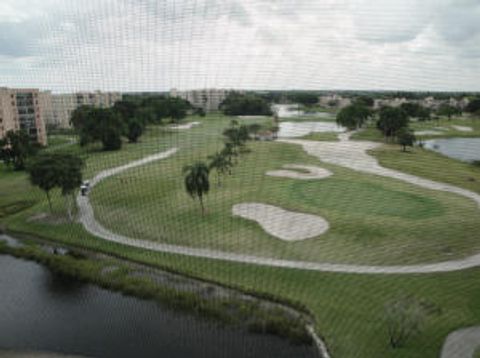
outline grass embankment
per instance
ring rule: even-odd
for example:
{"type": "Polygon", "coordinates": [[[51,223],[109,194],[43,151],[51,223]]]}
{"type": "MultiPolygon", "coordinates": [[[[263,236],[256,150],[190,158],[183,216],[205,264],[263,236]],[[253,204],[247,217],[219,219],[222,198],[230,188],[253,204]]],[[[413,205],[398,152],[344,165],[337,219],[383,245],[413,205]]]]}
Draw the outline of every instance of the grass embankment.
{"type": "Polygon", "coordinates": [[[124,258],[145,263],[191,276],[223,284],[249,292],[255,292],[262,296],[296,302],[308,308],[316,319],[316,329],[326,341],[333,357],[400,357],[411,358],[438,357],[443,341],[449,332],[462,327],[474,325],[480,323],[480,303],[477,298],[480,293],[480,269],[442,274],[424,275],[370,275],[336,274],[264,267],[260,266],[230,263],[175,255],[155,253],[105,242],[82,232],[65,230],[53,230],[48,235],[51,240],[70,243],[98,251],[105,251],[124,258]],[[388,344],[387,330],[383,318],[386,303],[403,294],[412,294],[425,301],[429,302],[440,310],[440,314],[427,317],[422,334],[417,335],[401,349],[391,349],[388,344]]]}
{"type": "MultiPolygon", "coordinates": [[[[82,251],[70,250],[64,255],[48,253],[37,244],[31,241],[22,241],[28,245],[14,248],[7,246],[4,242],[0,242],[0,254],[7,254],[17,257],[35,261],[49,268],[52,272],[77,280],[97,285],[104,288],[144,299],[154,300],[165,305],[170,308],[187,312],[222,323],[246,328],[251,332],[276,335],[289,340],[295,344],[312,344],[312,339],[305,326],[311,322],[306,313],[294,313],[277,305],[265,305],[259,300],[231,296],[227,297],[204,297],[209,295],[177,289],[166,284],[158,284],[151,278],[152,273],[144,274],[135,267],[116,259],[98,258],[93,259],[82,251]]],[[[214,286],[208,286],[214,291],[214,286]]]]}
{"type": "MultiPolygon", "coordinates": [[[[264,267],[151,252],[107,242],[90,235],[78,224],[64,224],[52,225],[39,221],[25,221],[34,213],[48,210],[44,198],[39,196],[40,203],[32,208],[3,220],[10,228],[40,236],[46,239],[115,255],[119,257],[148,264],[165,269],[273,298],[289,301],[308,308],[316,318],[316,330],[324,337],[333,357],[388,357],[429,358],[438,357],[444,340],[449,332],[459,328],[480,324],[480,268],[451,273],[424,275],[370,275],[338,274],[264,267]],[[391,349],[388,344],[387,328],[383,320],[385,304],[400,295],[412,294],[440,308],[440,314],[428,317],[421,334],[417,335],[402,349],[391,349]]],[[[228,232],[230,226],[221,221],[211,222],[209,218],[216,216],[212,198],[228,196],[226,188],[235,192],[237,186],[259,185],[249,193],[241,191],[236,194],[241,201],[259,198],[261,190],[269,190],[275,200],[271,204],[289,207],[292,186],[300,185],[295,181],[278,178],[266,178],[263,169],[279,169],[278,165],[298,160],[306,164],[315,164],[329,168],[342,180],[337,184],[330,183],[330,188],[340,188],[325,199],[335,204],[342,195],[342,189],[348,189],[350,184],[373,186],[364,196],[354,193],[343,197],[343,203],[331,212],[352,212],[347,218],[356,222],[350,227],[344,216],[343,223],[346,228],[345,239],[365,227],[370,227],[370,234],[364,233],[367,238],[388,229],[394,217],[370,213],[374,227],[360,214],[378,209],[378,200],[370,202],[369,196],[385,189],[416,194],[431,200],[440,200],[444,194],[428,192],[386,179],[367,176],[320,163],[314,158],[308,156],[298,147],[274,143],[269,147],[261,148],[271,143],[255,143],[254,151],[235,169],[236,175],[224,184],[225,191],[213,191],[209,196],[209,215],[202,221],[197,207],[184,193],[176,192],[169,196],[164,182],[178,181],[171,186],[182,185],[177,174],[169,176],[162,166],[173,168],[173,164],[166,161],[139,169],[132,187],[119,186],[112,177],[109,181],[114,184],[108,200],[120,200],[119,205],[123,203],[122,196],[133,190],[144,200],[149,197],[142,194],[146,179],[152,189],[157,181],[157,189],[149,194],[159,194],[143,204],[151,210],[157,210],[156,202],[171,208],[175,202],[183,205],[183,213],[169,214],[163,211],[140,218],[128,218],[130,225],[137,219],[149,226],[151,217],[160,222],[167,222],[172,218],[178,220],[177,229],[193,235],[200,226],[194,220],[211,229],[195,238],[207,243],[209,235],[220,236],[219,232],[228,232]],[[348,207],[352,198],[356,198],[355,210],[348,207]],[[186,221],[186,228],[184,216],[190,216],[193,222],[186,221]],[[252,171],[249,176],[241,167],[252,171]],[[271,179],[283,184],[272,185],[271,179]],[[154,176],[147,175],[152,167],[154,176]]],[[[90,153],[88,157],[90,172],[129,161],[156,151],[155,144],[161,148],[169,146],[162,133],[162,138],[147,138],[133,149],[127,148],[117,153],[90,153]],[[142,146],[152,143],[147,149],[142,146]]],[[[275,239],[261,240],[262,231],[253,223],[236,219],[238,227],[248,227],[254,237],[253,241],[260,254],[279,242],[275,239]]],[[[178,157],[187,162],[211,153],[211,147],[203,149],[199,142],[200,149],[188,151],[183,148],[178,157]]],[[[469,212],[452,210],[448,217],[444,217],[447,226],[466,219],[469,212]],[[463,213],[460,221],[458,212],[463,213]]],[[[326,195],[325,191],[307,187],[312,183],[306,183],[296,189],[307,194],[308,200],[316,200],[317,195],[326,195]]],[[[445,235],[448,239],[460,242],[468,238],[459,226],[445,235]]],[[[396,216],[410,216],[387,195],[381,204],[389,203],[396,216]]],[[[178,141],[194,144],[202,139],[196,137],[194,128],[189,134],[178,134],[178,141]]],[[[363,251],[350,251],[349,261],[357,261],[360,255],[376,249],[373,243],[363,251]]],[[[384,165],[394,165],[403,153],[392,150],[384,165]]],[[[448,195],[446,205],[466,205],[467,200],[448,195]]],[[[401,241],[385,242],[385,251],[396,252],[401,246],[401,241]]],[[[283,246],[285,254],[295,254],[295,243],[283,246]]],[[[355,236],[351,241],[360,248],[369,243],[355,236]]],[[[242,237],[233,232],[233,240],[225,235],[226,242],[242,242],[242,237]]],[[[338,255],[345,255],[344,243],[338,242],[338,255]]],[[[415,244],[420,244],[424,240],[412,230],[410,234],[415,236],[415,244]]],[[[212,138],[217,138],[219,129],[212,128],[212,138]]],[[[63,202],[56,196],[56,208],[60,209],[63,202]]],[[[410,209],[428,216],[429,210],[410,209]]],[[[337,248],[332,248],[331,257],[335,258],[337,248]]],[[[411,225],[416,219],[408,219],[411,225]]]]}

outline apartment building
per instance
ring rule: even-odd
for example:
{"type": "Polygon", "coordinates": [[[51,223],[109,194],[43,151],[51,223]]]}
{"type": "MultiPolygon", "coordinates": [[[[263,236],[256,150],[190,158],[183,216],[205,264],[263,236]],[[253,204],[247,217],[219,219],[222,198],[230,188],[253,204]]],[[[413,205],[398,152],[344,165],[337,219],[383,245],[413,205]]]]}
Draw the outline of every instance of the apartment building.
{"type": "Polygon", "coordinates": [[[188,101],[196,108],[202,108],[206,112],[210,112],[219,110],[220,105],[227,96],[231,90],[221,89],[201,89],[182,91],[178,91],[175,89],[170,89],[170,97],[178,97],[188,101]]]}
{"type": "Polygon", "coordinates": [[[339,109],[349,106],[352,102],[350,98],[344,97],[340,95],[333,93],[334,94],[323,95],[319,97],[319,102],[321,106],[328,107],[333,107],[339,109]]]}
{"type": "Polygon", "coordinates": [[[14,131],[23,130],[35,141],[43,145],[47,145],[47,138],[44,119],[41,107],[41,102],[38,89],[15,89],[2,87],[0,90],[0,138],[4,137],[8,131],[12,130],[14,131]]]}
{"type": "Polygon", "coordinates": [[[107,108],[112,107],[114,103],[122,99],[122,94],[118,92],[103,92],[99,91],[91,92],[83,92],[59,94],[52,94],[48,91],[42,92],[43,97],[42,104],[45,104],[45,121],[48,126],[59,128],[70,128],[71,126],[70,120],[72,112],[78,107],[84,105],[107,108]],[[50,104],[51,109],[48,108],[50,104]]]}

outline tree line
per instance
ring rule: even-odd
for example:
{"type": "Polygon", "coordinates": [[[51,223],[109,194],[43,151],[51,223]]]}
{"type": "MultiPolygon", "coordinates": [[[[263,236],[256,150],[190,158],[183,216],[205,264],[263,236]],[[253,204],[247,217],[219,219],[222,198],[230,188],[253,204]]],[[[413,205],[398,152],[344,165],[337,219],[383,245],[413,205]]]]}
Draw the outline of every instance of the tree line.
{"type": "Polygon", "coordinates": [[[143,133],[147,124],[158,124],[175,123],[186,117],[188,111],[192,109],[190,103],[182,99],[169,97],[157,96],[152,96],[137,100],[133,97],[126,100],[116,102],[112,108],[101,108],[90,106],[80,106],[72,113],[71,122],[79,136],[80,144],[82,146],[90,143],[101,142],[104,150],[117,150],[121,148],[122,144],[122,137],[126,137],[130,143],[136,143],[143,133]]]}

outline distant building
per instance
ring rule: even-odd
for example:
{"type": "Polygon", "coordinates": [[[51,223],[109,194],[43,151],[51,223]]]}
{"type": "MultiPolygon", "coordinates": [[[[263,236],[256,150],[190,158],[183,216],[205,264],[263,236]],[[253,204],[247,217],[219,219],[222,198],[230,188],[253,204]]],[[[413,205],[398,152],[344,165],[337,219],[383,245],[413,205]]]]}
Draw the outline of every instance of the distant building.
{"type": "Polygon", "coordinates": [[[335,94],[331,94],[320,96],[319,98],[319,102],[321,106],[326,107],[330,107],[334,108],[341,109],[350,105],[352,102],[350,98],[343,97],[339,95],[334,93],[335,94]]]}
{"type": "Polygon", "coordinates": [[[31,139],[43,145],[47,145],[47,138],[43,113],[41,109],[42,101],[40,97],[38,89],[22,89],[0,88],[0,138],[4,137],[8,131],[12,130],[14,131],[23,130],[29,135],[31,139]]]}
{"type": "Polygon", "coordinates": [[[231,91],[224,89],[201,89],[182,91],[178,91],[175,89],[170,89],[170,97],[178,97],[188,101],[196,108],[202,108],[206,112],[210,112],[219,110],[220,105],[231,91]]]}
{"type": "Polygon", "coordinates": [[[88,105],[96,107],[107,108],[111,107],[118,101],[122,99],[122,94],[117,92],[103,92],[99,91],[91,92],[83,92],[59,94],[51,94],[49,90],[41,93],[43,98],[41,102],[45,104],[44,112],[46,125],[57,128],[71,128],[71,113],[78,107],[84,105],[88,105]]]}
{"type": "Polygon", "coordinates": [[[378,109],[385,106],[392,107],[399,107],[403,104],[409,102],[406,98],[402,97],[394,97],[396,98],[380,99],[374,99],[374,109],[378,109]]]}

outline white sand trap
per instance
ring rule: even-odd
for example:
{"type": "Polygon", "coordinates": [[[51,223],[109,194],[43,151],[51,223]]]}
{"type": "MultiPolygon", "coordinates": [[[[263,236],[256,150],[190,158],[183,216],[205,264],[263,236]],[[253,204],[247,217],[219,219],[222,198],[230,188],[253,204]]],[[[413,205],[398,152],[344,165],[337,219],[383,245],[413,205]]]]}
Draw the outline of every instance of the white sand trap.
{"type": "Polygon", "coordinates": [[[172,129],[181,130],[186,129],[190,129],[195,126],[200,125],[200,122],[189,122],[189,123],[177,125],[173,125],[168,128],[172,129]]]}
{"type": "Polygon", "coordinates": [[[466,126],[452,125],[451,127],[458,131],[465,132],[471,132],[474,130],[470,127],[466,126]]]}
{"type": "Polygon", "coordinates": [[[329,225],[326,220],[319,216],[288,211],[278,207],[270,205],[258,203],[243,203],[232,206],[232,212],[234,216],[239,216],[243,218],[255,221],[266,231],[271,235],[285,241],[298,241],[319,236],[328,230],[329,225]]]}
{"type": "Polygon", "coordinates": [[[266,172],[266,175],[278,177],[283,177],[288,178],[305,180],[318,179],[322,179],[330,176],[333,174],[328,170],[320,167],[303,165],[291,164],[282,165],[284,169],[271,171],[266,172]],[[308,173],[302,172],[303,170],[308,171],[308,173]],[[292,169],[294,170],[287,170],[292,169]]]}
{"type": "Polygon", "coordinates": [[[435,130],[422,130],[420,131],[415,131],[414,134],[418,136],[427,135],[440,135],[444,134],[443,132],[435,130]]]}

